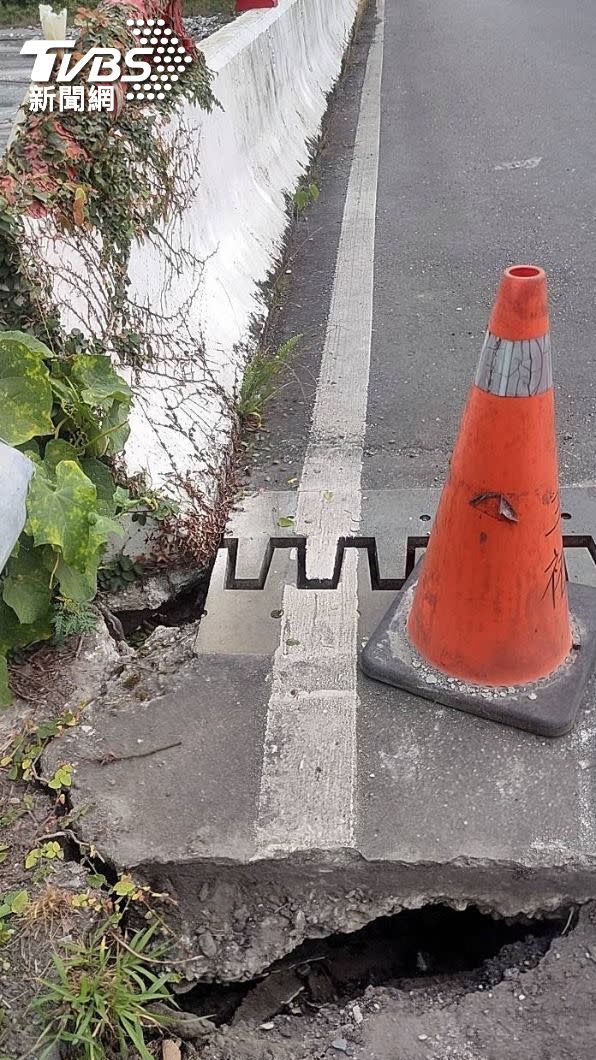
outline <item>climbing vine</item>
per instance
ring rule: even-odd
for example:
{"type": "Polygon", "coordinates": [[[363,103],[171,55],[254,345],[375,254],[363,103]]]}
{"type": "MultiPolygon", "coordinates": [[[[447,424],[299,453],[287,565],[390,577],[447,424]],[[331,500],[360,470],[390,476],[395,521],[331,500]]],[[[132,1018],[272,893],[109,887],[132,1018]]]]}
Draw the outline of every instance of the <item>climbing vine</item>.
{"type": "MultiPolygon", "coordinates": [[[[188,200],[188,168],[181,164],[181,139],[186,133],[167,133],[168,123],[182,98],[209,111],[213,102],[209,75],[202,55],[186,35],[179,16],[179,0],[168,5],[175,28],[194,60],[163,101],[156,100],[149,106],[125,103],[123,85],[117,86],[115,111],[28,114],[20,135],[16,137],[0,171],[0,325],[30,331],[53,342],[60,326],[52,301],[53,279],[29,237],[27,219],[51,218],[55,229],[63,237],[92,234],[111,312],[107,331],[118,347],[135,351],[142,343],[142,336],[130,336],[130,308],[127,304],[127,272],[131,246],[135,239],[162,238],[161,224],[181,210],[188,200]]],[[[139,3],[106,1],[93,11],[80,9],[74,23],[81,29],[74,55],[75,61],[92,48],[118,48],[124,53],[136,42],[126,20],[139,15],[139,3]]],[[[155,14],[163,13],[164,1],[144,0],[143,9],[155,14]]]]}
{"type": "Polygon", "coordinates": [[[204,58],[185,33],[178,0],[103,0],[95,11],[80,11],[77,20],[83,29],[73,58],[96,46],[130,47],[133,40],[126,19],[140,15],[164,18],[193,59],[165,99],[146,105],[125,101],[121,91],[115,113],[28,114],[22,135],[18,136],[0,170],[0,327],[29,331],[58,351],[70,342],[73,325],[79,332],[78,349],[109,354],[134,389],[136,422],[143,432],[144,455],[150,449],[161,465],[161,481],[167,468],[174,493],[191,463],[197,476],[211,473],[221,424],[229,421],[230,407],[217,362],[207,360],[197,316],[204,266],[179,220],[198,193],[201,126],[196,110],[208,111],[215,103],[204,58]]]}
{"type": "Polygon", "coordinates": [[[128,416],[135,377],[153,363],[155,339],[169,336],[181,362],[200,360],[196,336],[172,334],[171,322],[154,307],[138,306],[129,295],[129,262],[134,242],[149,241],[166,250],[172,277],[191,262],[199,281],[201,265],[188,250],[169,245],[167,231],[192,196],[198,176],[196,136],[180,122],[172,122],[183,99],[209,111],[213,104],[209,73],[202,55],[185,33],[178,0],[104,0],[93,10],[80,9],[75,21],[79,29],[74,61],[94,47],[118,48],[123,54],[136,43],[126,19],[163,16],[194,59],[166,97],[149,105],[125,102],[123,85],[117,84],[115,111],[28,114],[0,166],[0,331],[0,437],[23,450],[36,466],[27,501],[27,524],[16,549],[0,579],[0,703],[8,700],[6,656],[15,648],[47,638],[69,613],[77,614],[96,593],[98,565],[107,539],[119,529],[118,516],[135,505],[128,492],[115,484],[111,469],[129,434],[128,416]],[[61,287],[87,300],[81,328],[65,327],[57,292],[61,287]]]}

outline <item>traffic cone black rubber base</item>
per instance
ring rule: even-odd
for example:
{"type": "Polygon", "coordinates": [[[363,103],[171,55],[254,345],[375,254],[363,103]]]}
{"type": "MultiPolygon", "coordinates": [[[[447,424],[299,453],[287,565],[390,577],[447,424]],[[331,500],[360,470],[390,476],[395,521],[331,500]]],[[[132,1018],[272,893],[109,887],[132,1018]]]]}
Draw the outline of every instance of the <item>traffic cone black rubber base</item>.
{"type": "Polygon", "coordinates": [[[584,691],[596,664],[596,588],[569,582],[568,592],[573,632],[573,649],[564,663],[550,676],[534,683],[503,688],[473,685],[463,680],[448,676],[427,663],[411,644],[406,633],[406,623],[420,569],[418,564],[360,655],[360,668],[371,678],[407,691],[417,696],[503,724],[546,737],[562,736],[571,730],[576,719],[584,691]]]}

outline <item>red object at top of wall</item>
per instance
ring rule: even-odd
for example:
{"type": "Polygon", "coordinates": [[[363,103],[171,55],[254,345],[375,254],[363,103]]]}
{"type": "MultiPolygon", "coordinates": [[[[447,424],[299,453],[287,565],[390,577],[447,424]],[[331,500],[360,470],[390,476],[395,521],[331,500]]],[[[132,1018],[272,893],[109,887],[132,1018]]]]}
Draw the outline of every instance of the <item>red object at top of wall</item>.
{"type": "Polygon", "coordinates": [[[243,12],[256,9],[269,8],[277,7],[278,0],[236,0],[236,12],[243,12]]]}

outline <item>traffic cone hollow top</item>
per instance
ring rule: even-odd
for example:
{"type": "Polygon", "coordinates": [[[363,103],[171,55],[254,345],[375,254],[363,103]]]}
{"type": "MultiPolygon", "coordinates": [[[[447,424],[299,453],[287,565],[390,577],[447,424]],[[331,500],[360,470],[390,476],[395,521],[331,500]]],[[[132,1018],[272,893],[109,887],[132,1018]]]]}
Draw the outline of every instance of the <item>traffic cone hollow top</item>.
{"type": "MultiPolygon", "coordinates": [[[[499,720],[508,720],[479,702],[481,688],[515,690],[574,668],[574,653],[561,523],[546,274],[535,266],[513,266],[504,272],[490,319],[475,378],[466,405],[425,556],[408,582],[408,594],[402,594],[366,647],[361,660],[364,671],[377,678],[499,720]],[[453,695],[453,683],[441,696],[442,678],[478,687],[478,694],[465,694],[461,703],[453,695]],[[398,662],[390,632],[401,625],[405,648],[398,662]],[[420,687],[420,677],[411,667],[429,667],[431,689],[420,687]],[[412,648],[417,658],[405,675],[403,659],[412,648]]],[[[517,703],[508,722],[553,736],[569,728],[568,705],[552,724],[524,720],[524,708],[517,703]]]]}

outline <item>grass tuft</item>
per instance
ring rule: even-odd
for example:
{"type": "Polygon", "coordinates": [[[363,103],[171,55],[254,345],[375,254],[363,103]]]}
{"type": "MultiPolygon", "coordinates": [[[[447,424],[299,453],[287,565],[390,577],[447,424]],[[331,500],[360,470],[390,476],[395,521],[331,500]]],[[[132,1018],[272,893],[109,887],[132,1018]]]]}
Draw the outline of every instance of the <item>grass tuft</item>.
{"type": "Polygon", "coordinates": [[[86,941],[67,944],[62,955],[53,953],[54,978],[42,980],[43,992],[35,1000],[34,1007],[44,1022],[42,1060],[58,1047],[66,1046],[79,1060],[129,1060],[134,1050],[141,1060],[155,1060],[147,1046],[146,1034],[164,1029],[168,1019],[152,1010],[153,1005],[173,1001],[169,985],[178,978],[171,973],[159,974],[152,970],[152,962],[163,958],[167,947],[154,944],[157,923],[137,933],[126,942],[111,919],[96,929],[86,941]]]}
{"type": "Polygon", "coordinates": [[[236,411],[243,427],[248,430],[258,430],[261,425],[265,405],[280,388],[279,377],[287,362],[302,336],[298,335],[291,338],[272,354],[269,350],[258,349],[246,368],[236,405],[236,411]]]}
{"type": "Polygon", "coordinates": [[[34,899],[30,901],[25,912],[26,921],[36,927],[42,928],[50,934],[68,917],[73,913],[72,894],[49,883],[45,889],[34,899]]]}

